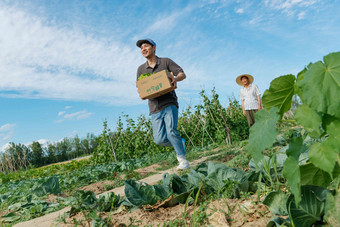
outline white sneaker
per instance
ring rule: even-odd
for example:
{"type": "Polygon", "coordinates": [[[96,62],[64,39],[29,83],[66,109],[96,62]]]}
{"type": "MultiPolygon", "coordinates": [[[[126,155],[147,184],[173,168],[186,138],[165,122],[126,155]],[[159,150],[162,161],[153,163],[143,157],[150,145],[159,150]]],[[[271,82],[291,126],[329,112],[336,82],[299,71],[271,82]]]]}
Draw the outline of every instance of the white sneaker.
{"type": "Polygon", "coordinates": [[[179,167],[178,165],[177,170],[182,170],[189,169],[190,167],[190,165],[185,156],[181,157],[178,157],[177,155],[177,159],[179,162],[179,167]]]}

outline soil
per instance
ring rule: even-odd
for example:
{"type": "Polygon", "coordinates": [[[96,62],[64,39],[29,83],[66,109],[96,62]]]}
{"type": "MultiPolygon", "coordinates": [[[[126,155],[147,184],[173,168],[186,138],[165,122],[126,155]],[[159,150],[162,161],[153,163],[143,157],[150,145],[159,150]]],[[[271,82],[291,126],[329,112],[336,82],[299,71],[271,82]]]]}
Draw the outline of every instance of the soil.
{"type": "MultiPolygon", "coordinates": [[[[207,205],[207,210],[208,220],[205,225],[220,227],[220,226],[235,227],[261,227],[266,226],[271,217],[271,213],[268,211],[267,207],[262,204],[256,204],[256,198],[254,197],[246,200],[232,199],[222,199],[213,201],[207,205]]],[[[151,212],[144,209],[139,209],[132,212],[125,210],[120,210],[112,214],[105,213],[101,215],[102,219],[110,222],[112,227],[129,226],[133,225],[136,226],[163,226],[163,224],[170,221],[174,221],[192,226],[194,224],[190,218],[190,217],[194,212],[194,206],[188,206],[186,209],[184,204],[180,204],[176,206],[167,208],[159,208],[151,212]]],[[[68,218],[67,216],[65,226],[74,226],[74,218],[78,220],[83,220],[82,225],[85,226],[89,226],[81,212],[76,215],[68,218]]],[[[196,206],[196,213],[198,209],[196,206]]]]}
{"type": "Polygon", "coordinates": [[[85,186],[79,188],[79,190],[90,191],[94,192],[96,194],[100,194],[106,191],[107,191],[107,187],[112,185],[113,183],[112,181],[106,180],[104,181],[98,182],[85,186]]]}
{"type": "MultiPolygon", "coordinates": [[[[261,227],[266,225],[270,219],[271,215],[266,206],[254,203],[257,199],[253,197],[246,200],[230,199],[223,199],[210,202],[207,206],[208,222],[204,225],[215,226],[229,226],[234,227],[238,226],[251,227],[261,227]]],[[[190,218],[190,214],[194,214],[194,206],[189,206],[185,208],[184,204],[180,204],[172,207],[165,208],[161,207],[152,211],[148,211],[144,209],[139,209],[133,212],[128,211],[122,208],[112,213],[102,213],[100,215],[103,220],[109,220],[112,226],[163,226],[163,223],[171,221],[188,225],[194,224],[190,218]],[[187,216],[183,216],[185,209],[187,216]]],[[[71,217],[66,217],[62,223],[55,220],[71,209],[68,207],[60,211],[49,214],[29,221],[16,224],[15,226],[22,226],[27,227],[32,226],[36,227],[41,226],[74,226],[75,219],[81,222],[83,226],[89,226],[89,223],[85,221],[85,218],[81,212],[71,217]]],[[[135,171],[144,176],[152,172],[158,172],[140,181],[150,184],[155,184],[161,180],[164,173],[167,172],[171,174],[177,172],[175,168],[170,169],[163,171],[156,171],[162,166],[156,164],[135,171]]],[[[104,185],[110,185],[111,181],[102,181],[80,188],[83,190],[91,190],[98,195],[106,190],[104,185]]],[[[197,165],[216,155],[211,156],[201,158],[190,163],[191,167],[197,165]]],[[[124,187],[120,187],[105,192],[113,192],[122,196],[124,195],[124,187]]],[[[56,199],[52,196],[47,199],[52,202],[56,199]]],[[[195,212],[199,212],[197,206],[195,212]]]]}

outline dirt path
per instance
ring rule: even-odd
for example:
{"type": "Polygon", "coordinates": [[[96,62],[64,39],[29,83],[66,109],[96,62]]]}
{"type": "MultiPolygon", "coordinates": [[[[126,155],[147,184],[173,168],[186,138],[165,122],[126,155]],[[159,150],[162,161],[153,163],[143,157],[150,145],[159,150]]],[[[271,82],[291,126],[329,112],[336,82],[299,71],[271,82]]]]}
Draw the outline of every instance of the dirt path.
{"type": "MultiPolygon", "coordinates": [[[[66,207],[66,208],[34,219],[14,225],[16,227],[36,227],[59,226],[64,226],[60,223],[57,223],[56,220],[59,216],[61,216],[66,212],[70,210],[70,207],[66,207]]],[[[172,168],[167,170],[161,171],[157,171],[153,169],[154,171],[149,167],[145,167],[145,168],[137,170],[135,171],[140,172],[142,172],[147,169],[148,171],[153,172],[157,172],[157,173],[153,175],[140,180],[140,182],[144,182],[148,184],[153,185],[155,184],[162,179],[163,174],[167,172],[171,174],[175,173],[178,174],[178,172],[175,167],[172,168]]],[[[105,192],[101,194],[97,195],[98,196],[109,192],[113,192],[116,194],[121,196],[121,197],[125,195],[124,190],[124,186],[123,186],[105,192]]],[[[190,162],[190,165],[193,167],[207,160],[208,158],[213,157],[219,155],[219,154],[209,156],[200,158],[200,159],[190,162]]]]}

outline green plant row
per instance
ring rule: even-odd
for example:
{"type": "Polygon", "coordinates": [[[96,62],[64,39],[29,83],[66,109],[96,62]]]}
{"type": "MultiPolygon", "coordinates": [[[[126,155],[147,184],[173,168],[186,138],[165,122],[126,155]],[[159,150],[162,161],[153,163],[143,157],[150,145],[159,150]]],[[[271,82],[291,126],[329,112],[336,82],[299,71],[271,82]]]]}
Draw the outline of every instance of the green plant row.
{"type": "Polygon", "coordinates": [[[105,211],[108,212],[120,206],[124,206],[132,210],[142,208],[148,210],[158,209],[160,207],[168,207],[176,205],[180,203],[191,203],[197,202],[199,196],[208,196],[213,194],[218,195],[226,192],[230,197],[239,198],[241,193],[249,192],[253,187],[254,182],[251,180],[253,172],[246,173],[242,170],[228,167],[224,164],[215,164],[211,162],[207,164],[203,163],[190,172],[181,176],[174,174],[170,176],[168,173],[164,173],[162,184],[151,185],[133,180],[125,180],[125,197],[121,199],[112,193],[107,194],[105,198],[96,199],[92,192],[84,191],[78,191],[75,195],[76,199],[71,202],[72,207],[69,216],[82,211],[87,222],[91,223],[101,223],[104,227],[110,224],[105,222],[98,216],[97,212],[105,211]]]}
{"type": "Polygon", "coordinates": [[[253,158],[255,167],[264,162],[264,151],[272,146],[279,133],[278,127],[282,122],[282,117],[290,108],[294,96],[298,98],[301,103],[294,112],[293,119],[304,128],[293,133],[285,152],[286,158],[283,163],[283,176],[286,180],[285,187],[289,190],[289,194],[278,190],[268,195],[266,203],[275,208],[273,213],[277,215],[289,215],[287,219],[277,217],[270,222],[269,226],[299,226],[303,227],[327,223],[336,227],[340,223],[339,206],[334,204],[339,201],[340,151],[340,103],[338,99],[340,95],[340,52],[326,55],[322,61],[311,63],[295,77],[294,75],[286,75],[278,77],[271,82],[269,89],[264,92],[263,99],[264,109],[255,114],[256,123],[251,127],[249,142],[246,148],[253,158]]]}
{"type": "MultiPolygon", "coordinates": [[[[189,106],[180,116],[178,122],[178,130],[182,137],[187,141],[185,149],[189,150],[194,147],[204,147],[213,144],[228,144],[244,140],[248,137],[248,126],[245,117],[243,116],[241,107],[235,99],[229,99],[229,103],[227,108],[223,107],[219,100],[219,96],[213,88],[210,98],[203,90],[200,94],[203,100],[201,104],[193,107],[189,106]]],[[[151,121],[150,117],[140,116],[135,120],[129,117],[129,115],[125,115],[119,118],[114,131],[108,127],[107,120],[103,124],[104,128],[102,133],[98,139],[98,146],[93,154],[92,159],[95,163],[99,163],[117,161],[132,158],[141,157],[145,155],[156,155],[156,154],[173,152],[172,148],[159,146],[154,143],[151,121]]]]}

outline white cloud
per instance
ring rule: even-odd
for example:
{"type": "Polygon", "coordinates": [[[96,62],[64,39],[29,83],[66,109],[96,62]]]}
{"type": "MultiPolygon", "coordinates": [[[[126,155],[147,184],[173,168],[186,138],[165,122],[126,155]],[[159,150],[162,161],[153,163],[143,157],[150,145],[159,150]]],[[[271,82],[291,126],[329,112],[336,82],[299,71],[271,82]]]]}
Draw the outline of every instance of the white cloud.
{"type": "Polygon", "coordinates": [[[298,19],[301,20],[305,18],[306,12],[303,11],[298,14],[298,19]]]}
{"type": "Polygon", "coordinates": [[[40,98],[103,102],[116,105],[121,105],[135,103],[138,97],[135,85],[135,77],[136,69],[140,63],[140,57],[139,52],[132,48],[105,38],[101,39],[86,35],[76,29],[67,29],[61,25],[56,25],[48,22],[48,20],[16,8],[0,4],[0,71],[1,77],[0,96],[11,97],[40,98]]]}
{"type": "Polygon", "coordinates": [[[39,142],[39,144],[43,147],[47,147],[48,144],[52,142],[51,141],[46,139],[41,139],[37,140],[34,140],[36,141],[29,142],[23,145],[27,146],[27,147],[32,145],[33,143],[34,142],[39,142]]]}
{"type": "Polygon", "coordinates": [[[244,12],[244,9],[242,8],[238,8],[237,10],[236,8],[236,13],[241,14],[245,13],[244,12]]]}
{"type": "Polygon", "coordinates": [[[58,116],[61,116],[67,112],[65,111],[60,111],[59,113],[58,111],[58,116]]]}
{"type": "Polygon", "coordinates": [[[297,18],[300,20],[304,18],[306,12],[304,11],[299,12],[300,10],[304,10],[308,7],[313,5],[320,1],[318,0],[264,0],[265,5],[270,7],[276,10],[279,10],[285,13],[289,16],[292,16],[297,15],[297,18]]]}
{"type": "Polygon", "coordinates": [[[58,113],[58,116],[62,116],[62,119],[58,120],[57,122],[59,123],[64,121],[65,120],[78,120],[85,119],[91,116],[92,115],[94,114],[90,112],[87,111],[87,110],[84,110],[80,111],[72,113],[65,113],[64,111],[64,113],[60,115],[58,113]]]}
{"type": "Polygon", "coordinates": [[[5,144],[1,147],[0,152],[3,152],[10,148],[11,144],[10,146],[10,143],[7,143],[5,144]]]}
{"type": "Polygon", "coordinates": [[[5,141],[9,140],[13,135],[14,133],[14,129],[16,126],[16,124],[11,124],[7,123],[7,124],[1,126],[0,129],[0,140],[5,141]]]}
{"type": "Polygon", "coordinates": [[[136,40],[142,36],[145,36],[154,32],[158,32],[157,33],[161,32],[165,33],[172,32],[174,27],[179,25],[178,24],[181,20],[183,15],[185,15],[191,11],[193,7],[189,6],[179,11],[177,11],[171,14],[169,14],[171,13],[158,15],[158,18],[153,21],[155,21],[154,23],[149,25],[146,30],[142,34],[138,34],[138,37],[135,37],[136,40]]]}

